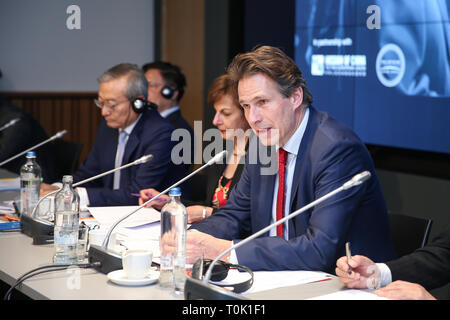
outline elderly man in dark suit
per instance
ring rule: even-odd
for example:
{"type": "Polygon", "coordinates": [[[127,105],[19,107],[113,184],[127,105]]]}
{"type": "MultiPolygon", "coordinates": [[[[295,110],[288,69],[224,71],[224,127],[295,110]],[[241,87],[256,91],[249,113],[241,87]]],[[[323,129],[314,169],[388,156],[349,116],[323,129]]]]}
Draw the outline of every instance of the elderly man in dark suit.
{"type": "MultiPolygon", "coordinates": [[[[74,175],[74,182],[80,181],[93,176],[131,162],[145,155],[153,154],[152,160],[144,164],[130,167],[90,182],[78,188],[82,202],[82,206],[133,205],[138,204],[138,199],[132,195],[144,188],[158,188],[163,190],[183,177],[187,173],[182,165],[174,165],[171,159],[171,151],[174,145],[170,137],[175,128],[156,111],[146,107],[135,107],[143,105],[133,103],[138,99],[147,100],[147,82],[141,69],[137,65],[124,63],[113,67],[101,75],[98,80],[99,84],[98,98],[94,101],[101,110],[103,119],[99,126],[93,146],[88,156],[74,175]]],[[[44,191],[49,189],[48,184],[41,187],[44,191]]]]}

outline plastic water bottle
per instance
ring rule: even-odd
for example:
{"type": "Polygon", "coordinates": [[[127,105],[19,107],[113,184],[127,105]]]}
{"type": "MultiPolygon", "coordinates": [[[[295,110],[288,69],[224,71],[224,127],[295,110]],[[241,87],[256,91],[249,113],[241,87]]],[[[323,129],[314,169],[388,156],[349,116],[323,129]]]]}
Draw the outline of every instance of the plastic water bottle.
{"type": "Polygon", "coordinates": [[[36,160],[36,156],[35,152],[31,151],[26,153],[26,163],[22,166],[20,171],[21,213],[30,216],[34,208],[39,200],[40,193],[41,173],[41,169],[36,160]]]}
{"type": "Polygon", "coordinates": [[[63,184],[62,188],[55,196],[55,210],[54,233],[54,253],[53,262],[59,264],[73,264],[77,263],[78,257],[77,247],[78,243],[79,215],[79,207],[80,201],[78,193],[72,188],[73,177],[69,175],[65,175],[63,178],[63,184]]]}
{"type": "Polygon", "coordinates": [[[184,286],[186,279],[185,267],[186,259],[186,240],[187,218],[187,212],[185,207],[180,200],[181,193],[180,188],[173,188],[169,191],[170,201],[161,209],[161,230],[160,249],[161,253],[160,262],[160,274],[159,283],[161,287],[168,288],[174,288],[176,293],[180,293],[184,291],[184,286]],[[166,252],[163,247],[170,242],[170,247],[176,249],[171,252],[166,252]]]}

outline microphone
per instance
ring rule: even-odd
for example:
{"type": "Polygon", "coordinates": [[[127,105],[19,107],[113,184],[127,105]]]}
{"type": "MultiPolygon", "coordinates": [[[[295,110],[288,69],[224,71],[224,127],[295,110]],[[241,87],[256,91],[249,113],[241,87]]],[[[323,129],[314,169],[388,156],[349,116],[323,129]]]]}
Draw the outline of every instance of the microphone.
{"type": "Polygon", "coordinates": [[[0,128],[0,132],[6,129],[11,126],[12,126],[19,121],[20,121],[20,118],[16,118],[11,120],[10,121],[1,127],[0,128]]]}
{"type": "Polygon", "coordinates": [[[101,174],[95,176],[73,184],[73,187],[76,187],[82,184],[86,183],[104,176],[115,172],[124,169],[128,167],[145,163],[151,160],[152,160],[153,156],[152,154],[148,154],[132,162],[114,169],[105,172],[101,174]]]}
{"type": "Polygon", "coordinates": [[[238,243],[233,245],[224,251],[212,261],[202,281],[188,277],[187,276],[185,287],[185,299],[217,299],[221,300],[226,299],[242,299],[243,297],[228,291],[222,289],[216,286],[212,287],[209,283],[214,265],[218,262],[218,260],[231,251],[238,248],[265,233],[276,226],[289,220],[340,192],[359,185],[368,180],[371,176],[370,171],[364,171],[352,177],[352,179],[346,182],[341,186],[318,199],[293,212],[285,217],[271,224],[248,237],[238,243]]]}
{"type": "Polygon", "coordinates": [[[24,151],[4,161],[0,163],[0,167],[5,164],[13,160],[22,155],[27,153],[27,152],[37,148],[49,142],[59,138],[63,136],[67,133],[67,130],[63,130],[46,140],[24,151]]]}
{"type": "MultiPolygon", "coordinates": [[[[62,189],[60,188],[49,193],[43,197],[39,199],[30,216],[25,215],[21,215],[21,226],[22,232],[32,237],[33,237],[33,244],[40,244],[45,243],[53,239],[53,230],[54,224],[49,221],[37,218],[35,218],[35,213],[41,202],[48,197],[56,193],[62,189]]],[[[74,187],[81,185],[104,176],[126,168],[132,166],[142,164],[152,160],[153,156],[152,154],[148,154],[130,163],[126,164],[90,178],[83,180],[72,185],[74,187]]]]}
{"type": "Polygon", "coordinates": [[[101,262],[100,271],[106,274],[112,271],[122,269],[122,260],[121,256],[112,252],[108,251],[109,240],[112,233],[116,226],[139,210],[146,206],[153,201],[157,199],[162,195],[166,194],[169,190],[177,186],[193,176],[205,168],[218,162],[227,155],[227,151],[226,150],[217,154],[204,165],[172,185],[147,201],[131,212],[125,215],[117,221],[110,227],[104,240],[101,246],[91,245],[89,251],[89,262],[101,262]]]}

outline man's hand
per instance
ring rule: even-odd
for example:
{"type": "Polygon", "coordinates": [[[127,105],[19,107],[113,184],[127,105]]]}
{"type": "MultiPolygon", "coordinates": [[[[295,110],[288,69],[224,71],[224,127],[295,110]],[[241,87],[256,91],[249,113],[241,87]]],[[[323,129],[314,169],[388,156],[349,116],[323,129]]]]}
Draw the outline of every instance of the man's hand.
{"type": "Polygon", "coordinates": [[[59,187],[44,183],[41,183],[40,192],[40,196],[42,197],[46,195],[51,192],[59,189],[59,187]]]}
{"type": "Polygon", "coordinates": [[[356,255],[351,257],[349,263],[347,263],[347,257],[345,256],[338,259],[337,262],[336,274],[341,282],[345,284],[349,288],[375,288],[379,285],[380,279],[380,273],[375,263],[371,260],[364,256],[356,255]],[[352,267],[352,271],[349,275],[349,267],[352,267]]]}
{"type": "Polygon", "coordinates": [[[408,282],[402,281],[396,281],[384,287],[373,292],[376,295],[390,299],[401,300],[437,300],[427,290],[420,285],[415,283],[408,282]]]}
{"type": "MultiPolygon", "coordinates": [[[[206,259],[214,259],[220,254],[227,249],[232,246],[232,241],[225,240],[216,238],[212,236],[205,233],[194,230],[187,231],[186,244],[186,253],[187,263],[195,263],[196,260],[202,256],[206,259]]],[[[220,259],[228,262],[229,260],[229,253],[220,259]]]]}
{"type": "MultiPolygon", "coordinates": [[[[203,255],[204,259],[214,259],[221,253],[231,246],[232,242],[227,240],[219,239],[205,233],[200,232],[193,230],[187,231],[186,240],[186,263],[192,264],[203,255]]],[[[162,244],[161,239],[163,239],[164,245],[160,248],[162,256],[175,252],[176,248],[177,236],[175,232],[166,232],[160,239],[160,245],[162,244]]],[[[228,262],[229,254],[224,256],[221,260],[228,262]]]]}
{"type": "MultiPolygon", "coordinates": [[[[150,189],[146,189],[140,190],[139,206],[140,205],[141,205],[160,193],[160,192],[152,188],[148,188],[150,189]]],[[[145,206],[148,207],[152,207],[156,209],[157,210],[161,210],[164,205],[166,204],[169,199],[169,196],[165,195],[161,195],[158,199],[156,199],[145,206]]]]}

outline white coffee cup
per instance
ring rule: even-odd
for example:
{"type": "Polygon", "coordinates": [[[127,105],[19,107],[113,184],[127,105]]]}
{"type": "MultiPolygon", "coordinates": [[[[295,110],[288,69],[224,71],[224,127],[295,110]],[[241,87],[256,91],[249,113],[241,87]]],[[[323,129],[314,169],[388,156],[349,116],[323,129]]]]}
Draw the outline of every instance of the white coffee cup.
{"type": "Polygon", "coordinates": [[[133,249],[129,250],[125,250],[122,255],[122,261],[123,269],[128,279],[141,279],[147,276],[151,266],[153,254],[151,250],[137,249],[133,249]]]}

